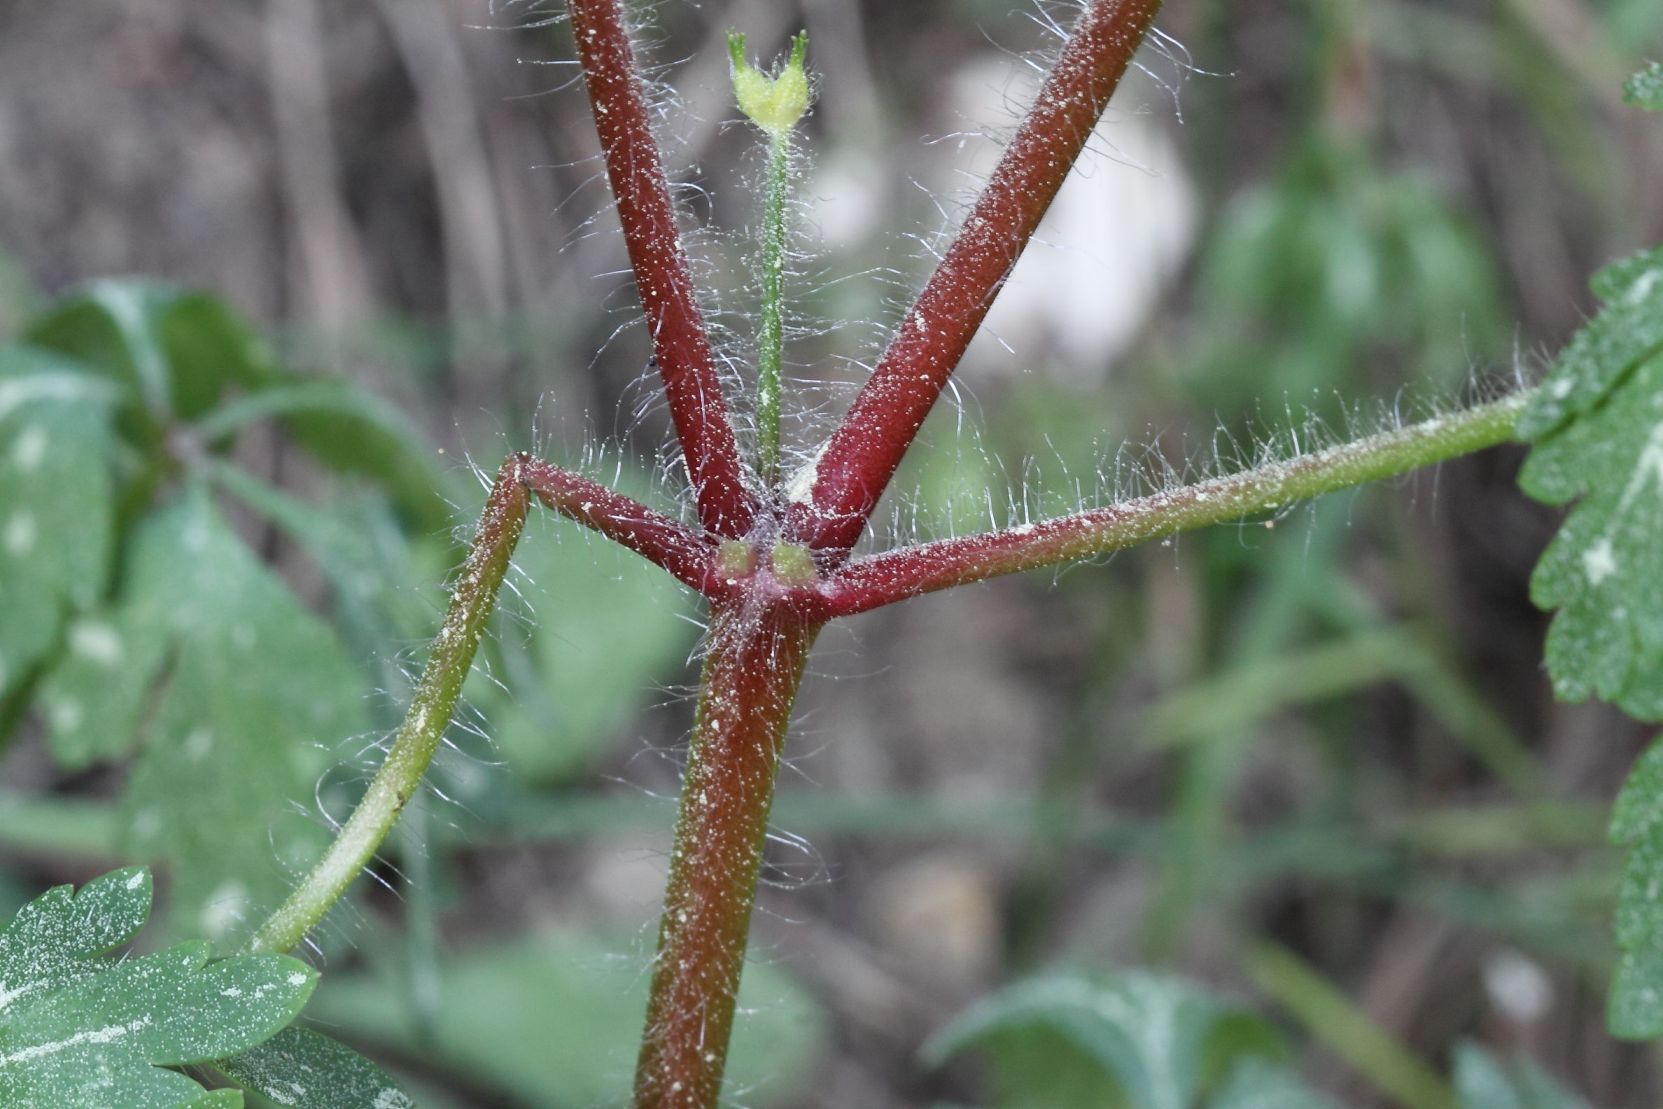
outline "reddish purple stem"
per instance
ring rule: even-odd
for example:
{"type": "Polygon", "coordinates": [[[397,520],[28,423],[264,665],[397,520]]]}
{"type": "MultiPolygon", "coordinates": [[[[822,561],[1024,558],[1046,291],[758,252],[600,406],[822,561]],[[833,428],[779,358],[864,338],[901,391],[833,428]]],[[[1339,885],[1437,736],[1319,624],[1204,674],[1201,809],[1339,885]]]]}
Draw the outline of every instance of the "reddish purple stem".
{"type": "Polygon", "coordinates": [[[712,597],[724,591],[715,573],[715,542],[678,522],[600,484],[523,453],[514,457],[512,474],[550,508],[590,528],[650,560],[693,589],[712,597]]]}
{"type": "Polygon", "coordinates": [[[737,537],[749,530],[757,507],[745,484],[735,438],[727,413],[705,324],[697,302],[636,66],[618,0],[568,0],[572,26],[636,285],[651,333],[658,366],[696,500],[701,526],[714,534],[737,537]]]}
{"type": "Polygon", "coordinates": [[[859,538],[871,512],[977,330],[998,291],[1083,148],[1160,5],[1160,0],[1093,0],[1078,21],[1035,102],[949,250],[912,307],[818,463],[810,509],[798,512],[791,531],[814,547],[846,553],[859,538]]]}

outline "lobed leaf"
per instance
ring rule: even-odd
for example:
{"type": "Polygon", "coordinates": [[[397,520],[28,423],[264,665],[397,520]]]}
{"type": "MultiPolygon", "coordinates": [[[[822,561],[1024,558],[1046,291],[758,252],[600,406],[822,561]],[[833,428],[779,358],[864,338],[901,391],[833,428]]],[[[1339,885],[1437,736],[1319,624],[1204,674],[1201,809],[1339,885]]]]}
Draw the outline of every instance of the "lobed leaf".
{"type": "Polygon", "coordinates": [[[1229,1078],[1217,1096],[1207,1103],[1207,1109],[1338,1109],[1337,1102],[1307,1087],[1293,1072],[1258,1058],[1247,1058],[1232,1070],[1229,1078]]]}
{"type": "Polygon", "coordinates": [[[1537,440],[1519,479],[1528,494],[1552,504],[1577,502],[1536,568],[1531,584],[1532,598],[1541,608],[1556,609],[1545,652],[1557,696],[1570,701],[1598,695],[1640,718],[1663,719],[1663,591],[1656,587],[1663,578],[1663,248],[1609,267],[1596,278],[1595,288],[1609,305],[1572,340],[1519,424],[1519,433],[1537,440]]]}
{"type": "Polygon", "coordinates": [[[91,282],[32,324],[26,334],[31,342],[74,357],[93,372],[119,383],[132,399],[124,427],[139,444],[155,450],[167,428],[179,420],[192,422],[210,443],[249,418],[279,415],[292,436],[323,463],[339,471],[368,475],[388,492],[415,526],[432,532],[450,526],[450,508],[439,495],[433,459],[420,432],[396,409],[345,382],[294,375],[280,368],[270,347],[244,319],[217,297],[150,280],[102,280],[91,282]],[[233,389],[244,395],[226,401],[233,389]]]}
{"type": "Polygon", "coordinates": [[[346,382],[317,378],[295,377],[221,408],[198,427],[209,435],[262,413],[280,416],[288,433],[313,456],[336,471],[369,477],[384,489],[416,532],[444,532],[452,523],[452,508],[442,495],[443,484],[432,449],[423,435],[400,410],[346,382]]]}
{"type": "MultiPolygon", "coordinates": [[[[1571,341],[1517,427],[1520,435],[1537,440],[1519,479],[1526,492],[1551,504],[1576,503],[1531,576],[1532,600],[1555,611],[1545,653],[1555,692],[1561,699],[1580,700],[1595,694],[1641,719],[1663,719],[1663,545],[1663,247],[1615,263],[1595,276],[1593,289],[1606,305],[1571,341]]],[[[1622,952],[1608,1005],[1608,1024],[1615,1035],[1640,1038],[1663,1034],[1663,813],[1663,756],[1655,747],[1640,760],[1618,799],[1609,831],[1614,842],[1631,846],[1619,892],[1616,932],[1622,952]]]]}
{"type": "Polygon", "coordinates": [[[180,1107],[241,1105],[235,1091],[207,1092],[186,1075],[160,1068],[198,1063],[251,1048],[290,1023],[316,985],[317,973],[295,959],[278,955],[242,956],[210,963],[208,944],[197,941],[136,958],[109,959],[105,953],[134,937],[149,914],[152,886],[148,871],[129,867],[90,882],[77,893],[66,886],[49,890],[22,908],[0,935],[0,1103],[11,1109],[176,1109],[180,1107]]]}
{"type": "Polygon", "coordinates": [[[80,770],[99,760],[119,758],[132,753],[138,743],[142,714],[167,650],[167,640],[146,628],[130,607],[103,607],[78,617],[65,629],[65,651],[42,680],[36,696],[44,714],[50,751],[61,768],[80,770]]]}
{"type": "Polygon", "coordinates": [[[1455,1054],[1455,1083],[1461,1109],[1587,1109],[1583,1101],[1567,1092],[1527,1059],[1502,1062],[1470,1042],[1457,1046],[1455,1054]]]}
{"type": "Polygon", "coordinates": [[[1613,1035],[1639,1039],[1663,1035],[1663,819],[1663,742],[1655,742],[1631,770],[1614,807],[1610,828],[1612,842],[1630,845],[1619,890],[1615,925],[1618,944],[1622,951],[1615,970],[1607,1014],[1608,1025],[1613,1035]]]}
{"type": "Polygon", "coordinates": [[[416,1104],[378,1065],[338,1041],[308,1028],[290,1025],[254,1048],[215,1063],[214,1068],[243,1088],[291,1109],[411,1109],[416,1104]]]}
{"type": "MultiPolygon", "coordinates": [[[[1617,943],[1622,952],[1615,971],[1607,1009],[1607,1023],[1614,1036],[1641,1039],[1663,1035],[1663,827],[1651,822],[1630,844],[1619,889],[1615,927],[1617,943]]],[[[1658,802],[1655,793],[1650,799],[1653,806],[1658,802]]]]}
{"type": "Polygon", "coordinates": [[[75,363],[41,350],[16,345],[0,347],[0,613],[0,695],[7,692],[56,645],[69,614],[92,606],[105,587],[110,562],[114,490],[110,467],[111,407],[118,394],[105,383],[89,377],[75,363]]]}
{"type": "MultiPolygon", "coordinates": [[[[1611,264],[1597,273],[1589,284],[1606,306],[1571,339],[1519,423],[1516,431],[1521,438],[1545,442],[1551,433],[1563,428],[1577,417],[1592,414],[1639,365],[1663,345],[1663,246],[1611,264]]],[[[1558,465],[1548,465],[1538,479],[1543,492],[1533,494],[1558,504],[1581,492],[1581,482],[1574,472],[1562,473],[1558,465]]]]}
{"type": "Polygon", "coordinates": [[[137,424],[153,434],[172,417],[194,419],[212,408],[231,384],[253,389],[272,379],[277,371],[270,350],[257,334],[218,298],[157,282],[134,280],[100,280],[89,283],[32,324],[25,334],[28,341],[70,355],[129,390],[138,402],[134,409],[137,424]]]}
{"type": "Polygon", "coordinates": [[[367,728],[358,672],[327,625],[302,606],[280,579],[262,564],[216,513],[205,489],[192,488],[182,501],[151,516],[137,530],[121,621],[136,637],[168,644],[172,656],[149,728],[149,743],[135,766],[124,807],[130,851],[141,857],[164,857],[174,865],[176,907],[195,916],[188,929],[222,942],[229,939],[244,918],[276,903],[288,892],[294,870],[309,864],[325,840],[324,828],[292,810],[313,795],[321,776],[333,762],[332,745],[367,728]]]}
{"type": "Polygon", "coordinates": [[[1245,1059],[1279,1050],[1276,1034],[1257,1017],[1183,981],[1139,972],[1126,972],[1107,978],[1081,973],[1058,972],[1019,983],[975,1005],[930,1039],[923,1049],[925,1059],[937,1065],[971,1046],[990,1047],[1010,1104],[1071,1104],[1089,1096],[1095,1103],[1124,1104],[1145,1109],[1190,1109],[1211,1085],[1245,1059]]]}

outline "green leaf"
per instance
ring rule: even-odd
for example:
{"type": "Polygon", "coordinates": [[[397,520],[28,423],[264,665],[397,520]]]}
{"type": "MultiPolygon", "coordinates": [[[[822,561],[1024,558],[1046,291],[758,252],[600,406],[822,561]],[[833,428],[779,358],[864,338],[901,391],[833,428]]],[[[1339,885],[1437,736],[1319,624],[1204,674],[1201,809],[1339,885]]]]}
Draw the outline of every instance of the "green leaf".
{"type": "Polygon", "coordinates": [[[1373,360],[1383,351],[1400,352],[1428,378],[1468,363],[1474,351],[1498,351],[1506,333],[1502,296],[1493,257],[1463,212],[1427,179],[1383,168],[1363,146],[1320,138],[1298,147],[1277,180],[1242,193],[1224,212],[1207,245],[1198,280],[1202,319],[1210,320],[1199,355],[1187,359],[1190,374],[1206,377],[1209,403],[1217,403],[1220,389],[1239,395],[1244,404],[1262,391],[1296,394],[1344,385],[1343,375],[1365,354],[1373,360]]]}
{"type": "Polygon", "coordinates": [[[1457,1047],[1455,1055],[1455,1083],[1461,1109],[1586,1109],[1585,1103],[1564,1090],[1526,1058],[1504,1064],[1472,1043],[1463,1043],[1457,1047]]]}
{"type": "Polygon", "coordinates": [[[1653,62],[1644,69],[1630,76],[1624,84],[1624,100],[1630,103],[1652,111],[1663,111],[1663,63],[1653,62]]]}
{"type": "Polygon", "coordinates": [[[31,326],[25,335],[31,342],[69,354],[133,390],[141,401],[140,423],[153,431],[169,417],[193,419],[211,409],[231,382],[255,388],[276,373],[270,351],[256,333],[217,298],[161,283],[136,280],[99,280],[87,284],[31,326]]]}
{"type": "Polygon", "coordinates": [[[92,606],[106,587],[111,544],[113,505],[110,411],[116,392],[66,359],[25,346],[0,346],[0,613],[0,695],[6,692],[57,643],[68,614],[92,606]]]}
{"type": "Polygon", "coordinates": [[[1619,888],[1615,928],[1617,942],[1623,953],[1618,961],[1607,1009],[1607,1025],[1614,1036],[1642,1039],[1663,1035],[1663,826],[1653,822],[1632,841],[1619,888]]]}
{"type": "Polygon", "coordinates": [[[222,407],[198,425],[198,431],[211,440],[252,419],[278,415],[293,438],[318,459],[337,471],[371,477],[385,490],[417,532],[443,532],[452,524],[452,509],[442,492],[444,485],[434,450],[423,435],[398,409],[348,383],[320,378],[296,378],[222,407]]]}
{"type": "Polygon", "coordinates": [[[1663,742],[1654,742],[1635,764],[1624,783],[1613,809],[1609,833],[1612,842],[1619,844],[1630,843],[1657,829],[1663,817],[1663,742]]]}
{"type": "MultiPolygon", "coordinates": [[[[1543,608],[1557,609],[1547,637],[1546,658],[1557,696],[1571,701],[1597,695],[1641,719],[1663,719],[1663,528],[1663,247],[1615,263],[1595,276],[1593,289],[1606,305],[1570,342],[1519,424],[1519,434],[1537,440],[1519,480],[1530,495],[1553,504],[1577,501],[1531,577],[1532,599],[1543,608]]],[[[1610,832],[1614,843],[1631,845],[1619,894],[1616,929],[1622,951],[1608,1007],[1608,1023],[1614,1035],[1640,1038],[1663,1035],[1663,797],[1663,756],[1655,747],[1640,760],[1615,805],[1610,832]]]]}
{"type": "Polygon", "coordinates": [[[444,614],[436,601],[422,598],[422,585],[443,579],[450,555],[449,544],[412,545],[384,500],[367,490],[325,505],[300,500],[235,467],[215,466],[211,475],[222,488],[282,530],[315,561],[331,586],[333,622],[359,657],[382,656],[373,679],[398,701],[404,701],[406,679],[390,658],[407,642],[426,637],[444,614]]]}
{"type": "Polygon", "coordinates": [[[199,1063],[251,1048],[289,1023],[304,1005],[317,981],[316,972],[288,956],[242,956],[210,963],[208,944],[194,941],[154,954],[121,960],[102,957],[138,933],[149,913],[152,886],[147,870],[129,867],[90,882],[77,894],[66,886],[50,890],[25,906],[0,935],[0,1103],[11,1109],[152,1109],[241,1104],[222,1092],[210,1094],[183,1074],[157,1068],[199,1063]]]}
{"type": "Polygon", "coordinates": [[[1538,440],[1520,476],[1521,485],[1535,498],[1556,504],[1577,500],[1559,533],[1541,559],[1531,580],[1532,599],[1541,607],[1556,610],[1545,653],[1557,696],[1568,701],[1598,695],[1640,718],[1663,719],[1663,589],[1663,510],[1663,302],[1663,249],[1609,267],[1595,281],[1608,306],[1572,340],[1519,425],[1519,432],[1538,440]]]}
{"type": "Polygon", "coordinates": [[[375,477],[419,530],[445,530],[451,522],[449,506],[442,498],[433,454],[421,433],[398,410],[342,381],[292,376],[280,369],[269,346],[248,323],[216,297],[157,282],[130,280],[92,281],[32,325],[26,334],[31,342],[70,355],[131,390],[136,399],[123,426],[143,445],[153,445],[172,420],[199,421],[198,430],[212,442],[251,419],[279,415],[294,438],[331,468],[375,477]],[[218,408],[233,385],[246,391],[244,396],[218,408]]]}
{"type": "Polygon", "coordinates": [[[1220,1093],[1208,1103],[1208,1109],[1338,1109],[1337,1103],[1306,1086],[1292,1071],[1249,1056],[1234,1068],[1220,1093]]]}
{"type": "MultiPolygon", "coordinates": [[[[1575,417],[1590,413],[1607,399],[1617,385],[1627,379],[1636,366],[1663,345],[1663,246],[1614,263],[1598,272],[1591,281],[1592,290],[1606,305],[1591,322],[1578,331],[1559,357],[1532,404],[1520,420],[1517,430],[1522,439],[1540,440],[1575,417]]],[[[1541,478],[1549,491],[1541,495],[1558,503],[1576,494],[1579,483],[1574,475],[1548,475],[1541,478]]]]}
{"type": "Polygon", "coordinates": [[[1203,1092],[1245,1057],[1277,1051],[1280,1045],[1273,1031],[1257,1017],[1182,981],[1140,972],[1124,972],[1107,978],[1081,973],[1057,972],[1011,986],[974,1006],[929,1040],[922,1052],[934,1066],[971,1046],[989,1048],[1007,1104],[1040,1105],[1083,1104],[1081,1096],[1092,1096],[1092,1103],[1123,1105],[1144,1109],[1189,1109],[1203,1092]]]}
{"type": "Polygon", "coordinates": [[[173,866],[176,910],[190,915],[187,929],[220,942],[228,940],[242,921],[277,903],[288,891],[295,870],[310,863],[326,837],[323,829],[295,809],[310,803],[322,773],[333,763],[332,747],[367,728],[360,676],[327,626],[308,611],[220,519],[203,489],[192,489],[182,501],[146,519],[134,541],[124,621],[134,634],[172,644],[172,662],[149,728],[149,743],[134,770],[125,805],[130,852],[140,857],[165,857],[173,866]]]}
{"type": "Polygon", "coordinates": [[[614,544],[599,542],[576,524],[547,515],[531,524],[514,557],[522,578],[517,591],[546,625],[531,636],[503,623],[499,677],[507,690],[482,676],[471,679],[465,695],[489,720],[492,737],[521,777],[541,781],[557,780],[581,772],[636,714],[645,698],[686,660],[693,631],[678,614],[684,605],[679,587],[648,562],[614,544]],[[575,628],[605,629],[600,635],[567,634],[575,628]]]}
{"type": "Polygon", "coordinates": [[[221,1089],[205,1092],[194,1100],[186,1103],[183,1109],[240,1109],[245,1104],[240,1091],[233,1089],[221,1089]]]}
{"type": "Polygon", "coordinates": [[[216,1062],[213,1067],[243,1088],[293,1109],[411,1109],[415,1103],[379,1066],[342,1043],[308,1028],[291,1025],[257,1046],[234,1057],[216,1062]]]}
{"type": "Polygon", "coordinates": [[[1663,1036],[1663,946],[1654,938],[1649,944],[1622,953],[1615,971],[1610,995],[1607,1004],[1607,1026],[1613,1036],[1626,1039],[1643,1040],[1663,1036]]]}
{"type": "Polygon", "coordinates": [[[137,746],[142,712],[167,650],[167,639],[152,633],[130,609],[105,609],[76,618],[66,629],[64,653],[44,677],[37,691],[37,702],[44,714],[50,751],[60,767],[77,771],[99,760],[125,757],[137,746]]]}
{"type": "MultiPolygon", "coordinates": [[[[627,1103],[645,1001],[649,955],[638,952],[639,940],[608,940],[564,933],[505,946],[454,953],[443,965],[443,996],[429,1040],[419,1036],[408,1014],[408,982],[392,974],[383,980],[332,975],[311,1005],[308,1014],[360,1037],[429,1058],[467,1078],[503,1091],[527,1106],[548,1109],[627,1103]]],[[[826,1034],[824,1016],[811,997],[777,967],[761,961],[745,967],[725,1086],[743,1092],[746,1105],[798,1104],[826,1034]]]]}

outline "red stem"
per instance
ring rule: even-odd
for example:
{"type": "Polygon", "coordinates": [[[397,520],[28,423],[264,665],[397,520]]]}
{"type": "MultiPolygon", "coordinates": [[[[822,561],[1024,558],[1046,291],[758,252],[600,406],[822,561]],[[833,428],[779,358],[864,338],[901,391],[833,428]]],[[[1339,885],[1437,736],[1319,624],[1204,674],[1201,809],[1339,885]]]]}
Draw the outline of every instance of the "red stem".
{"type": "Polygon", "coordinates": [[[906,547],[855,560],[814,588],[818,604],[804,603],[804,607],[823,619],[860,613],[923,594],[955,586],[1100,555],[1195,526],[1184,510],[1205,502],[1195,498],[1201,487],[1191,487],[1030,525],[906,547]]]}
{"type": "Polygon", "coordinates": [[[514,476],[549,507],[654,562],[683,583],[706,595],[724,595],[726,590],[715,569],[716,544],[706,536],[695,532],[678,522],[600,484],[523,453],[514,457],[514,476]]]}
{"type": "Polygon", "coordinates": [[[715,613],[682,797],[635,1089],[637,1107],[717,1105],[778,766],[793,699],[818,625],[804,622],[785,607],[776,606],[760,612],[726,606],[715,613]]]}
{"type": "Polygon", "coordinates": [[[1093,0],[1078,21],[1037,98],[956,239],[912,307],[818,463],[809,511],[798,511],[792,530],[814,547],[846,553],[858,539],[871,512],[982,321],[998,291],[1083,148],[1160,5],[1160,0],[1093,0]]]}
{"type": "Polygon", "coordinates": [[[745,534],[755,514],[755,501],[744,485],[737,445],[728,417],[706,328],[696,300],[660,157],[618,0],[567,0],[572,26],[636,285],[651,332],[656,359],[697,502],[700,522],[707,531],[733,538],[745,534]]]}
{"type": "Polygon", "coordinates": [[[1439,463],[1508,440],[1531,394],[1523,391],[1454,413],[1392,429],[1244,471],[1048,521],[894,550],[848,563],[828,577],[778,598],[806,617],[821,621],[864,611],[924,593],[997,576],[1090,558],[1185,530],[1225,522],[1439,463]]]}

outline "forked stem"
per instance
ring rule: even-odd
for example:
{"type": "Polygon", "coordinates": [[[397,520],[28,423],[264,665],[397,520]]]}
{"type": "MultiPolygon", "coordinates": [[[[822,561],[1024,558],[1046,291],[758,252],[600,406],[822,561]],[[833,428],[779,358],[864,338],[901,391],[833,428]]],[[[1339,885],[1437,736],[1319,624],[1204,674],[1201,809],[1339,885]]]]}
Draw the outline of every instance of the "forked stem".
{"type": "Polygon", "coordinates": [[[525,454],[513,454],[503,462],[487,498],[472,545],[412,701],[384,761],[352,813],[318,863],[248,942],[249,951],[286,952],[298,946],[310,929],[320,922],[375,854],[417,788],[449,724],[524,525],[531,495],[535,494],[545,505],[654,561],[677,578],[698,589],[713,589],[714,545],[682,525],[600,485],[525,454]]]}

